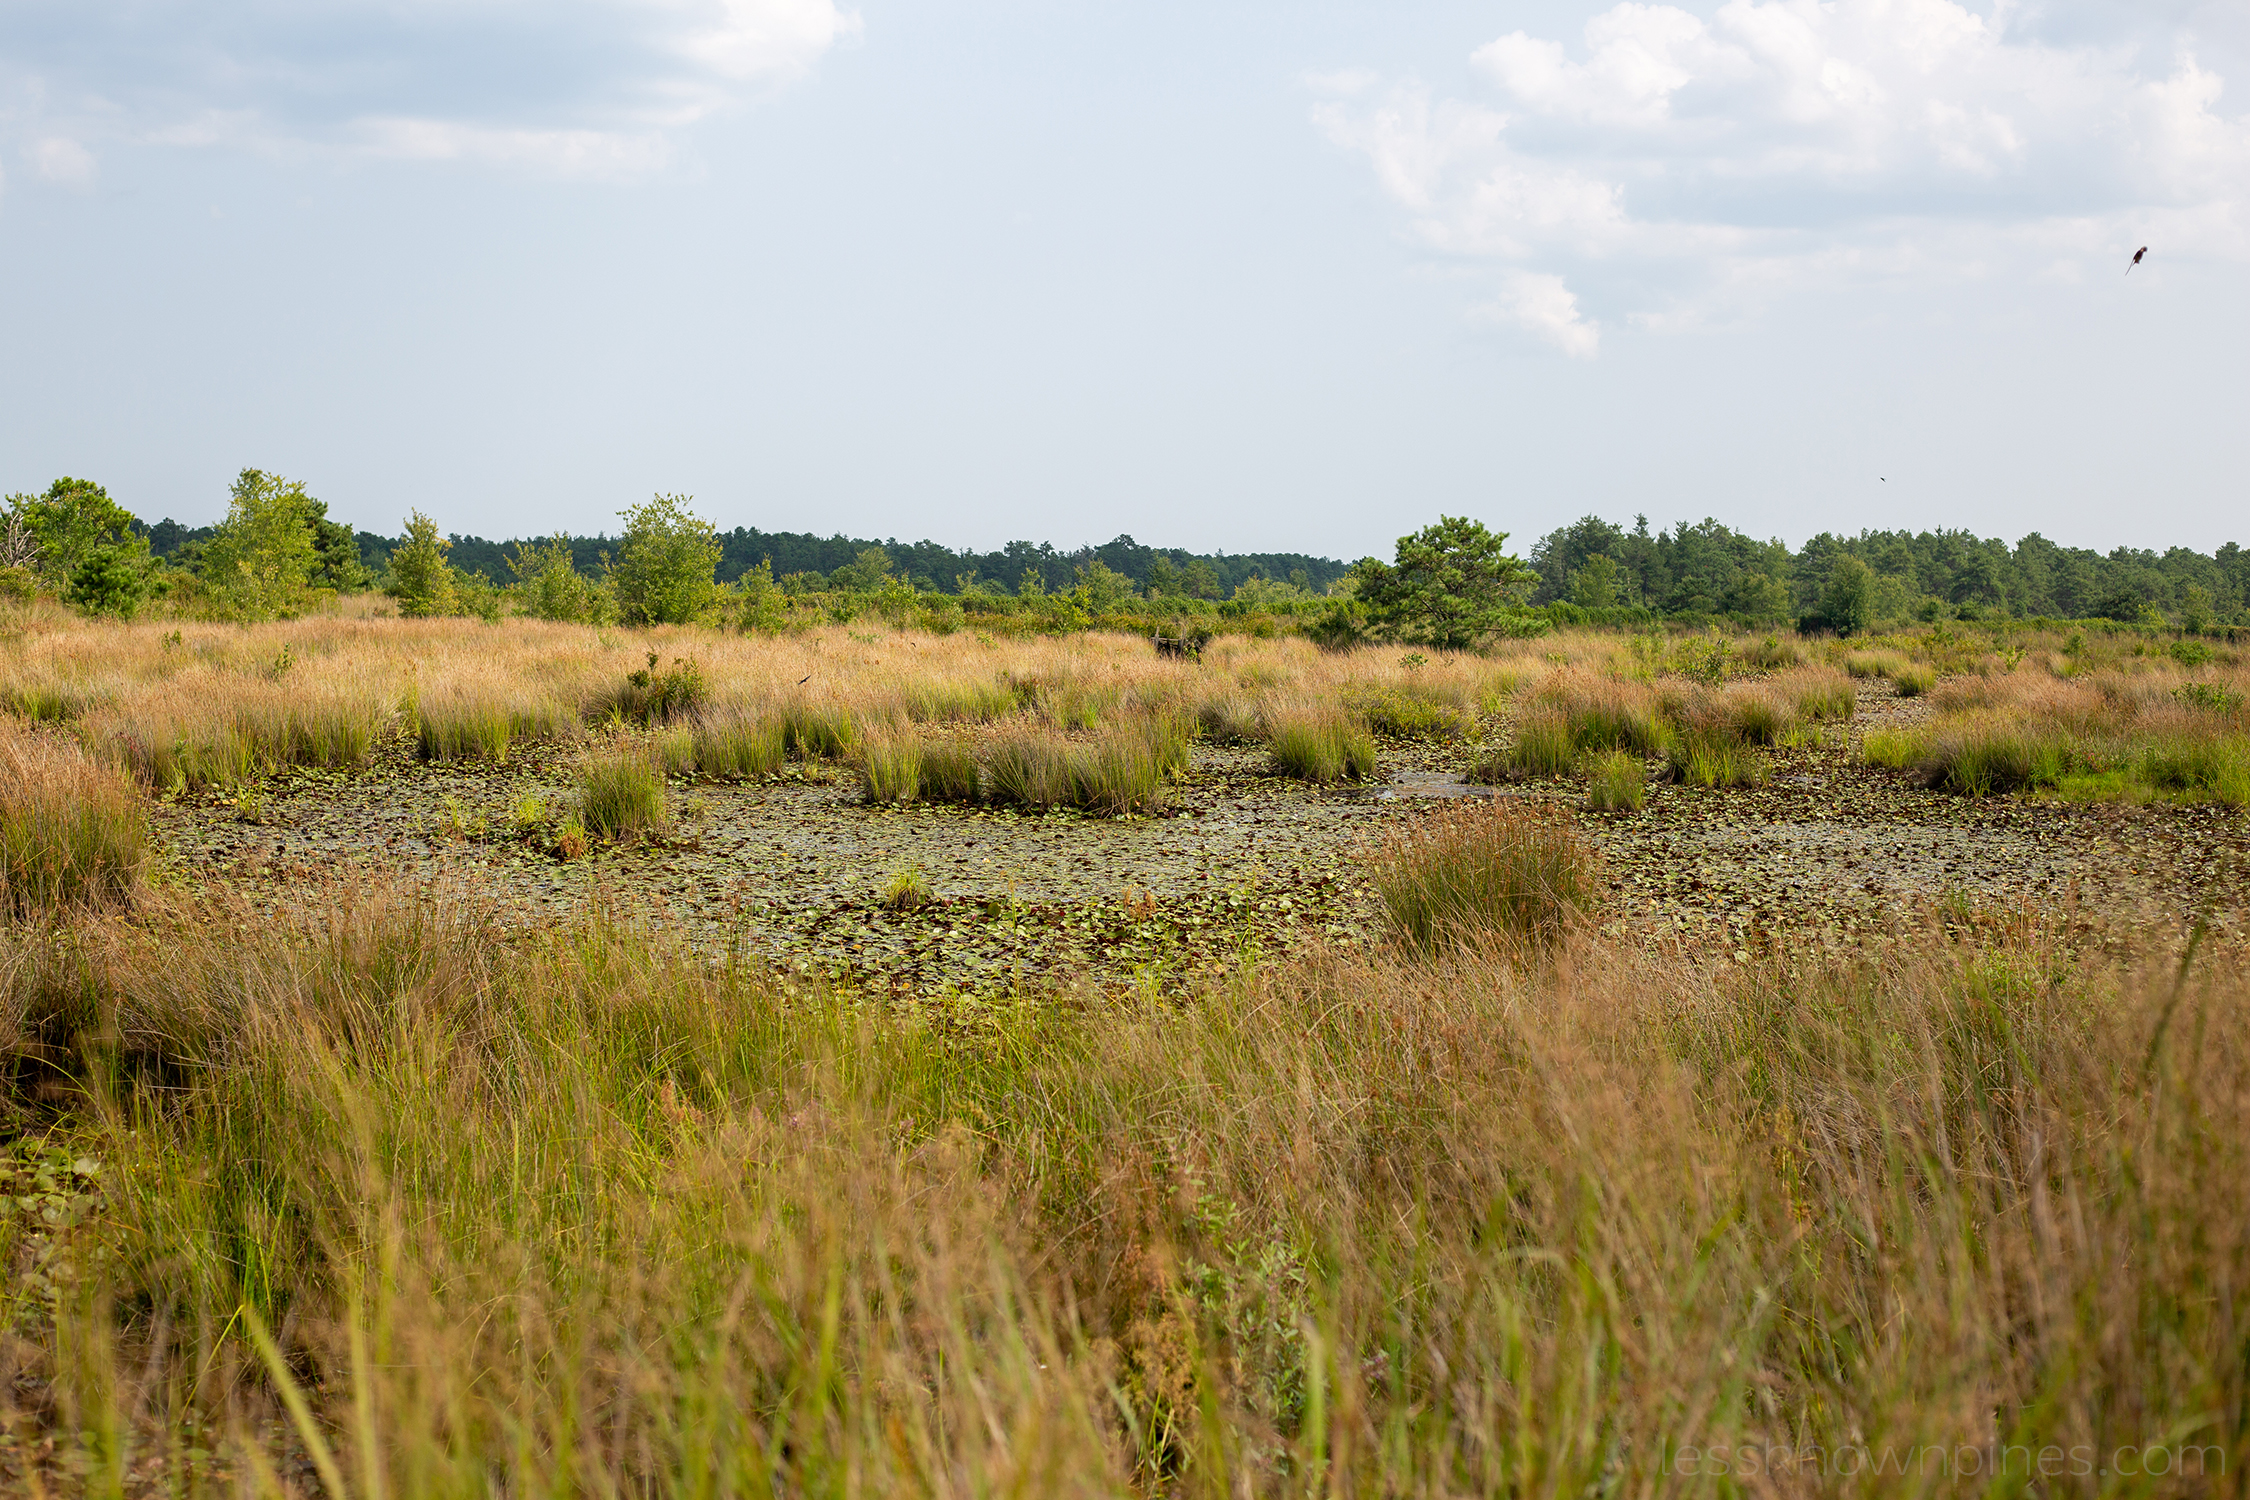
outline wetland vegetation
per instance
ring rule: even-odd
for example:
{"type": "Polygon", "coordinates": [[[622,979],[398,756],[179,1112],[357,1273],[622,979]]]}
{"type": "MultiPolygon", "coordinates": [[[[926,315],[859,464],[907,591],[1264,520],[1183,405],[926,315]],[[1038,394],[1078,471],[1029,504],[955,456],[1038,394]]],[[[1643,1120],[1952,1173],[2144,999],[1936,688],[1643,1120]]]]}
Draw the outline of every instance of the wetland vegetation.
{"type": "MultiPolygon", "coordinates": [[[[2211,1494],[2250,1460],[2250,646],[2217,620],[1976,618],[1773,621],[1598,616],[1639,573],[1591,564],[1576,617],[1537,602],[1554,547],[1520,566],[1474,535],[1434,527],[1362,592],[1250,598],[1179,655],[1120,613],[1022,602],[979,614],[901,589],[767,597],[717,584],[709,534],[674,504],[641,573],[593,579],[551,546],[506,590],[456,577],[434,525],[408,529],[386,593],[323,592],[309,519],[291,592],[215,576],[93,609],[112,562],[27,581],[0,620],[0,1133],[0,1485],[99,1495],[1930,1493],[1932,1478],[2005,1493],[2211,1494]]],[[[235,567],[290,488],[259,476],[220,560],[235,567]]]]}

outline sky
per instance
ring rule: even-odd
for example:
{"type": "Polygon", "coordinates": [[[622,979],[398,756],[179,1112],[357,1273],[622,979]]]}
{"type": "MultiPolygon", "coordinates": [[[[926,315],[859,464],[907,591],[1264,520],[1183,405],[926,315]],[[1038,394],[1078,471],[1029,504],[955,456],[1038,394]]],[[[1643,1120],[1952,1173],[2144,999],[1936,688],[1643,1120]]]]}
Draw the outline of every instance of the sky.
{"type": "Polygon", "coordinates": [[[1721,521],[1762,537],[1941,526],[2094,547],[2250,544],[2250,6],[2201,0],[1826,0],[1665,4],[1153,0],[0,0],[0,492],[86,476],[143,517],[219,520],[233,474],[249,465],[303,480],[343,520],[391,535],[416,508],[457,534],[598,533],[652,492],[685,493],[717,524],[991,546],[1016,538],[1361,556],[1444,514],[1472,514],[1524,545],[1578,516],[1721,521]]]}

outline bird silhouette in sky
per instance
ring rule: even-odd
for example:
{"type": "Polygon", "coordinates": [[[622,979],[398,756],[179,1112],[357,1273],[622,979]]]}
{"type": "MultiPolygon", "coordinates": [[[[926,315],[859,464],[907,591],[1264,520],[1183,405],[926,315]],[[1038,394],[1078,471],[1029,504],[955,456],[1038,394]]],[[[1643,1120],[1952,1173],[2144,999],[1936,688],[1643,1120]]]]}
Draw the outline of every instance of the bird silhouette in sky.
{"type": "Polygon", "coordinates": [[[798,685],[801,686],[810,681],[813,674],[807,674],[807,676],[800,679],[798,685]]]}
{"type": "Polygon", "coordinates": [[[2148,252],[2148,247],[2144,245],[2136,251],[2132,257],[2125,274],[2129,277],[2131,269],[2139,264],[2148,252]]]}

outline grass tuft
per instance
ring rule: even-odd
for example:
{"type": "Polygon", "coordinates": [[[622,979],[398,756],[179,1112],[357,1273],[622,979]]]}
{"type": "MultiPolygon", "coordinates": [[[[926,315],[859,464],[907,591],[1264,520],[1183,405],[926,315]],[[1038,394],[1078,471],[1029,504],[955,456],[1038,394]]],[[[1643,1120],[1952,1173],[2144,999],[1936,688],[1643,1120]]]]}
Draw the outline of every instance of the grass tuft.
{"type": "Polygon", "coordinates": [[[1597,757],[1589,765],[1588,808],[1599,811],[1640,811],[1645,805],[1647,793],[1647,767],[1640,757],[1621,751],[1612,751],[1597,757]]]}
{"type": "Polygon", "coordinates": [[[70,911],[98,910],[127,904],[140,890],[149,853],[146,814],[131,782],[116,770],[94,764],[77,750],[0,739],[0,905],[16,919],[38,918],[70,911]]]}
{"type": "Polygon", "coordinates": [[[1682,734],[1667,751],[1667,769],[1674,780],[1693,787],[1752,787],[1766,785],[1771,773],[1767,760],[1731,734],[1719,730],[1692,729],[1682,734]]]}
{"type": "Polygon", "coordinates": [[[1561,708],[1548,704],[1535,704],[1523,710],[1515,720],[1511,742],[1485,756],[1471,773],[1473,780],[1489,783],[1521,778],[1551,777],[1568,774],[1576,762],[1577,749],[1573,742],[1569,719],[1561,708]]]}
{"type": "Polygon", "coordinates": [[[1347,779],[1364,780],[1376,774],[1376,751],[1371,735],[1359,721],[1337,712],[1287,711],[1275,716],[1268,733],[1268,748],[1274,770],[1279,774],[1321,785],[1347,779]]]}
{"type": "Polygon", "coordinates": [[[1035,811],[1044,811],[1064,805],[1070,798],[1071,784],[1069,757],[1064,743],[1052,736],[1029,731],[1005,737],[992,750],[985,769],[991,800],[1035,811]]]}
{"type": "Polygon", "coordinates": [[[886,908],[895,911],[914,911],[930,904],[934,898],[923,871],[918,865],[907,865],[894,872],[886,884],[880,903],[886,908]]]}
{"type": "Polygon", "coordinates": [[[937,739],[922,744],[919,797],[926,802],[971,804],[980,801],[981,791],[979,765],[973,748],[964,741],[937,739]]]}
{"type": "Polygon", "coordinates": [[[669,831],[671,823],[666,781],[642,750],[627,749],[597,754],[586,759],[578,773],[579,817],[585,828],[594,835],[614,839],[661,836],[669,831]]]}
{"type": "Polygon", "coordinates": [[[692,728],[695,767],[701,775],[722,779],[747,780],[772,775],[785,760],[784,727],[778,718],[739,711],[699,715],[692,728]]]}
{"type": "Polygon", "coordinates": [[[923,749],[919,738],[910,731],[894,730],[869,737],[862,746],[860,764],[863,800],[869,803],[906,803],[915,801],[920,796],[923,749]]]}
{"type": "Polygon", "coordinates": [[[1580,926],[1596,907],[1600,878],[1598,863],[1567,814],[1558,809],[1518,805],[1502,799],[1476,799],[1427,816],[1390,836],[1373,859],[1373,880],[1395,930],[1413,947],[1427,954],[1491,942],[1548,945],[1580,926]]]}

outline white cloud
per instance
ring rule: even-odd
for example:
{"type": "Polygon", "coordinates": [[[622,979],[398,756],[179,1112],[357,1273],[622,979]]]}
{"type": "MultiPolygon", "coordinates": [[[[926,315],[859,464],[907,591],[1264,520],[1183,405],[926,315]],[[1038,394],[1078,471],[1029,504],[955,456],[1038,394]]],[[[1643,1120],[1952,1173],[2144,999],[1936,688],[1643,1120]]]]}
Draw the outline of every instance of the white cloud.
{"type": "Polygon", "coordinates": [[[766,90],[799,78],[861,26],[836,0],[328,0],[324,3],[228,0],[193,6],[148,7],[133,0],[14,0],[0,12],[0,110],[0,137],[211,147],[477,162],[546,174],[616,178],[656,170],[675,158],[683,131],[766,90]]]}
{"type": "Polygon", "coordinates": [[[1333,139],[1364,156],[1423,246],[1442,255],[1506,266],[1506,292],[1478,314],[1529,328],[1573,354],[1591,353],[1596,335],[1574,300],[1591,294],[1604,313],[1659,327],[1725,313],[1802,281],[2080,272],[2084,260],[2163,238],[2168,255],[2250,259],[2250,115],[2226,112],[2224,83],[2179,36],[2152,67],[2130,46],[2055,45],[2018,28],[2006,6],[1983,16],[1951,0],[1728,0],[1703,15],[1670,5],[1619,4],[1586,21],[1578,46],[1512,31],[1471,55],[1474,96],[1447,100],[1415,82],[1326,81],[1315,118],[1333,139]]]}
{"type": "Polygon", "coordinates": [[[49,182],[76,187],[90,186],[97,170],[97,161],[93,154],[77,141],[64,136],[45,136],[29,142],[24,149],[24,157],[35,175],[49,182]]]}
{"type": "Polygon", "coordinates": [[[1582,319],[1577,300],[1559,275],[1518,272],[1508,275],[1499,298],[1474,309],[1482,320],[1521,328],[1575,358],[1591,359],[1599,352],[1599,327],[1582,319]]]}

